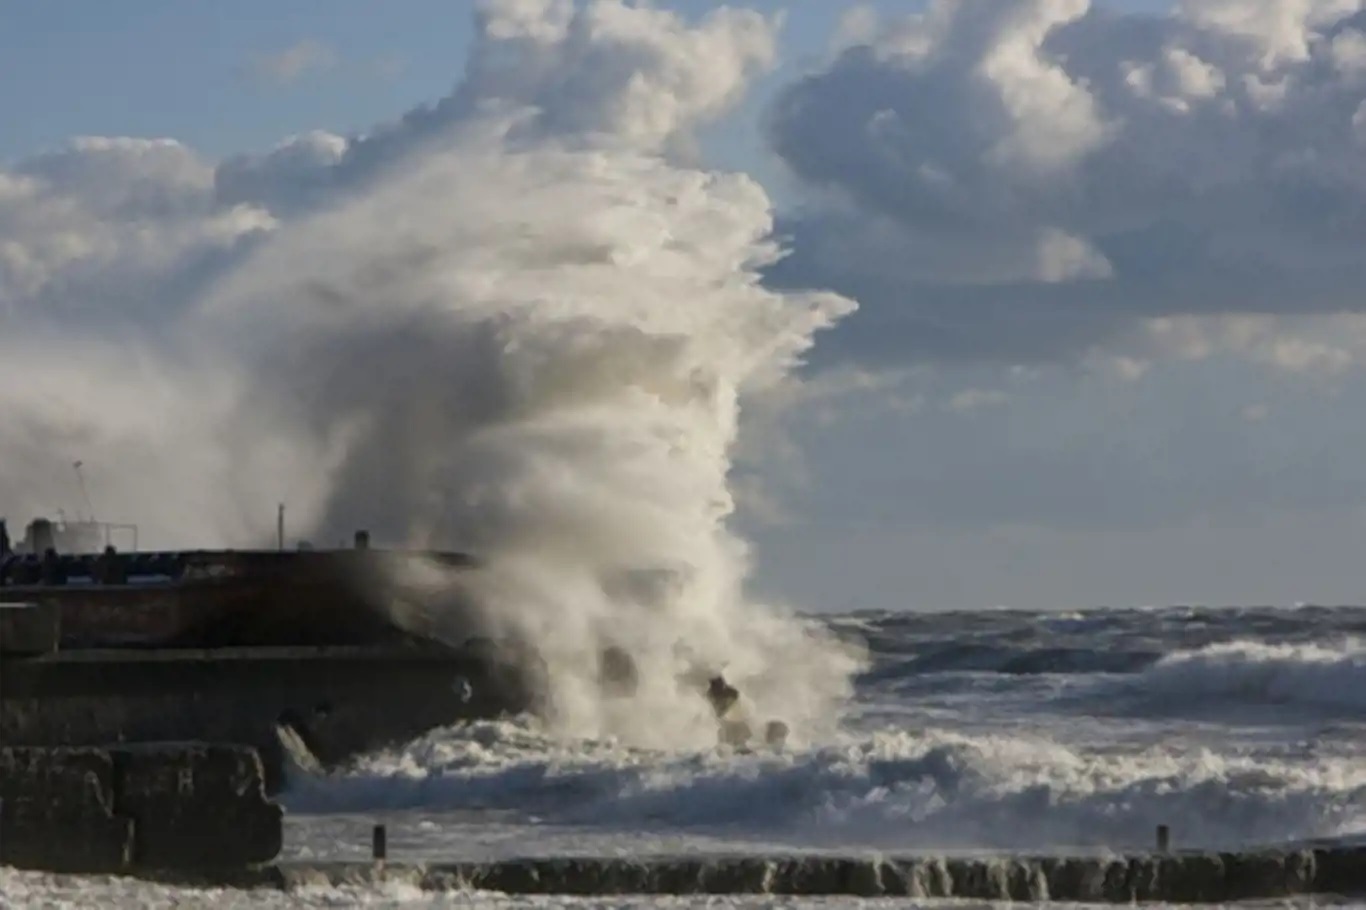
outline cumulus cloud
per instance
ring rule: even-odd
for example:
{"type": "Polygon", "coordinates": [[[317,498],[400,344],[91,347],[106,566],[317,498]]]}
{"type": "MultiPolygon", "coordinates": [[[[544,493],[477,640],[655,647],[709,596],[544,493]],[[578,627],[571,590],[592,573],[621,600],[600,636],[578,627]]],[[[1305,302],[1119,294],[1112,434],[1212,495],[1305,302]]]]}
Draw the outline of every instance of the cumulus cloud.
{"type": "Polygon", "coordinates": [[[213,266],[276,225],[273,215],[263,207],[246,204],[221,205],[214,196],[214,167],[174,140],[88,137],[75,139],[63,148],[27,159],[0,174],[0,178],[0,312],[25,321],[90,320],[91,326],[164,316],[182,291],[189,291],[213,266]]]}
{"type": "Polygon", "coordinates": [[[448,96],[358,136],[342,137],[316,131],[292,137],[264,156],[247,154],[230,158],[217,169],[216,188],[223,203],[261,204],[271,209],[296,211],[323,204],[359,187],[426,143],[442,141],[451,129],[480,117],[497,120],[500,137],[511,145],[554,141],[692,155],[696,127],[727,113],[740,99],[751,78],[774,64],[777,22],[751,11],[720,8],[693,23],[670,11],[609,0],[577,4],[567,0],[484,1],[476,5],[476,34],[463,78],[448,96]]]}
{"type": "MultiPolygon", "coordinates": [[[[926,11],[884,23],[872,37],[781,92],[768,118],[771,144],[806,192],[803,208],[785,223],[797,251],[774,270],[774,281],[822,282],[858,297],[865,310],[842,331],[841,356],[998,362],[1073,361],[1098,351],[1136,357],[1149,320],[1185,316],[1321,316],[1365,311],[1366,161],[1362,156],[1361,37],[1366,18],[1357,0],[1192,0],[1168,15],[1123,15],[1081,0],[939,1],[926,11]]],[[[1340,363],[1288,342],[1268,363],[1289,368],[1340,363]]]]}

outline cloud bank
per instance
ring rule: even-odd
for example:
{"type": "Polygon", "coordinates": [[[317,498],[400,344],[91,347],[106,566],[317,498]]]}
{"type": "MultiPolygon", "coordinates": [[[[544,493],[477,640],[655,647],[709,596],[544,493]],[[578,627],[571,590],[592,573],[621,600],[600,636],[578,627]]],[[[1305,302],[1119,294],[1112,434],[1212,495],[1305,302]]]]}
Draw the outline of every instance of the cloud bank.
{"type": "Polygon", "coordinates": [[[1168,16],[1122,15],[1083,0],[939,0],[921,14],[882,23],[872,38],[844,49],[828,66],[784,88],[770,115],[772,146],[807,192],[807,205],[788,225],[798,252],[774,271],[777,281],[816,281],[856,296],[866,307],[841,336],[846,352],[886,359],[1023,363],[1075,361],[1095,351],[1148,358],[1243,348],[1241,328],[1271,316],[1284,349],[1268,359],[1292,369],[1360,357],[1359,341],[1318,358],[1306,350],[1339,333],[1304,323],[1304,318],[1360,313],[1364,307],[1366,216],[1366,18],[1355,0],[1190,0],[1168,16]]]}

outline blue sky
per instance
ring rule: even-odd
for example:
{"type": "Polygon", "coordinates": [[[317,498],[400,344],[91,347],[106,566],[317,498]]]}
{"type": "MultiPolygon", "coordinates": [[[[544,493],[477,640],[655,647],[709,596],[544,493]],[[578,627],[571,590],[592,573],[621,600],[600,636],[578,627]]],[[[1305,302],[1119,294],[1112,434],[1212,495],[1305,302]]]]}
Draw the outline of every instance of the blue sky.
{"type": "MultiPolygon", "coordinates": [[[[788,427],[801,464],[764,463],[765,495],[747,499],[763,585],[803,605],[945,607],[1360,600],[1366,593],[1354,544],[1366,534],[1366,425],[1359,418],[1366,396],[1366,3],[1280,0],[1192,0],[1171,16],[1161,0],[1084,4],[1046,0],[960,0],[934,28],[900,22],[932,50],[898,58],[902,44],[832,50],[847,3],[752,0],[738,5],[786,14],[775,70],[757,78],[734,62],[754,47],[681,29],[580,57],[581,45],[524,85],[506,72],[484,72],[473,96],[552,110],[548,129],[621,128],[623,67],[644,66],[650,102],[678,115],[679,149],[699,131],[706,164],[753,175],[774,201],[787,258],[764,274],[769,288],[828,288],[858,301],[860,310],[817,339],[809,406],[788,427]],[[718,123],[708,123],[709,90],[747,85],[745,103],[718,123]]],[[[203,290],[194,282],[233,265],[243,239],[288,223],[422,131],[397,129],[391,147],[310,135],[268,155],[281,141],[309,132],[360,133],[452,96],[478,37],[468,3],[415,0],[399,3],[0,2],[0,319],[26,305],[46,315],[124,306],[140,315],[203,290]],[[171,137],[183,145],[101,140],[68,146],[71,137],[171,137]]],[[[892,24],[918,4],[881,0],[871,5],[892,24]]],[[[671,5],[693,21],[712,4],[680,0],[671,5]]],[[[443,107],[437,127],[461,114],[443,107]]]]}
{"type": "MultiPolygon", "coordinates": [[[[448,94],[460,76],[472,34],[471,3],[444,0],[409,0],[379,5],[361,0],[314,3],[241,0],[230,3],[188,3],[175,0],[46,3],[0,0],[0,155],[4,162],[59,146],[74,135],[119,135],[175,138],[210,156],[262,151],[291,135],[315,128],[344,133],[363,130],[448,94]],[[322,52],[294,77],[271,79],[263,71],[263,62],[309,42],[322,52]]],[[[837,22],[850,4],[756,0],[743,5],[766,12],[786,11],[780,68],[754,90],[750,111],[793,71],[814,63],[826,53],[837,22]]],[[[732,131],[713,138],[724,164],[752,162],[757,154],[752,118],[739,117],[732,131]]],[[[679,0],[663,4],[695,16],[715,5],[704,0],[679,0]]],[[[1115,8],[1150,9],[1164,5],[1158,0],[1111,0],[1115,8]]],[[[922,4],[895,0],[864,4],[889,12],[904,11],[922,4]]]]}

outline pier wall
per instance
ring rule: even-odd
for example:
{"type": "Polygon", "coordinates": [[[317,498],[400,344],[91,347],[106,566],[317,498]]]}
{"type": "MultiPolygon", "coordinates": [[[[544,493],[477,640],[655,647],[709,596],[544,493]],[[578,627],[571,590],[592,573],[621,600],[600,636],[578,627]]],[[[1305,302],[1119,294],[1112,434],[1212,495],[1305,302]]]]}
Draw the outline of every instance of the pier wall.
{"type": "Polygon", "coordinates": [[[270,793],[278,790],[284,759],[276,726],[288,725],[319,762],[327,766],[388,743],[408,740],[434,728],[464,719],[517,710],[525,704],[515,679],[500,677],[498,667],[448,651],[399,648],[334,647],[330,648],[242,648],[236,649],[75,651],[25,658],[6,656],[0,663],[0,746],[94,746],[114,742],[200,741],[245,743],[261,752],[270,793]]]}
{"type": "Polygon", "coordinates": [[[54,605],[24,603],[0,603],[0,655],[16,658],[46,654],[57,651],[60,635],[60,610],[54,605]]]}
{"type": "Polygon", "coordinates": [[[282,810],[265,796],[263,768],[256,752],[243,746],[169,743],[99,748],[56,749],[0,746],[0,865],[73,873],[121,873],[160,869],[238,869],[269,862],[278,855],[282,842],[282,810]]]}

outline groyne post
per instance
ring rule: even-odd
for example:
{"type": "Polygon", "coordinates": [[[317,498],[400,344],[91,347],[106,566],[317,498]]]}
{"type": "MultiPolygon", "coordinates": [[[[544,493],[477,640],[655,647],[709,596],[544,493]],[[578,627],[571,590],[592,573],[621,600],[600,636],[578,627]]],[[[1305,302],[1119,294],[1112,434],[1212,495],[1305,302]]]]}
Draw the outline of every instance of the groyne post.
{"type": "Polygon", "coordinates": [[[372,859],[377,863],[383,863],[387,858],[387,832],[385,824],[377,824],[373,826],[372,837],[372,859]]]}
{"type": "Polygon", "coordinates": [[[1168,826],[1164,824],[1159,824],[1156,830],[1156,849],[1159,854],[1168,854],[1170,846],[1170,831],[1168,826]]]}

